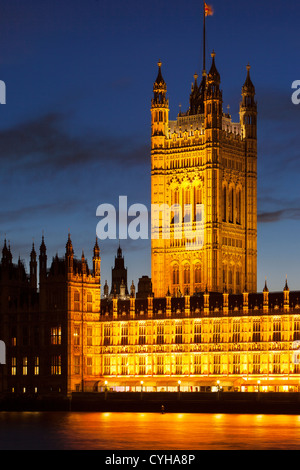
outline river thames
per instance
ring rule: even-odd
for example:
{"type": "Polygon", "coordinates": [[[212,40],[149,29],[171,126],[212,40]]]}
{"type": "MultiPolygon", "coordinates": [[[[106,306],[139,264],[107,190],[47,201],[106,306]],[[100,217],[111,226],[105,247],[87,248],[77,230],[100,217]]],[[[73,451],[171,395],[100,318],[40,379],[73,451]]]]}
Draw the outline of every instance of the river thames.
{"type": "Polygon", "coordinates": [[[127,450],[282,450],[300,450],[300,415],[269,415],[172,413],[168,414],[152,413],[108,413],[86,412],[0,412],[0,450],[127,450]]]}

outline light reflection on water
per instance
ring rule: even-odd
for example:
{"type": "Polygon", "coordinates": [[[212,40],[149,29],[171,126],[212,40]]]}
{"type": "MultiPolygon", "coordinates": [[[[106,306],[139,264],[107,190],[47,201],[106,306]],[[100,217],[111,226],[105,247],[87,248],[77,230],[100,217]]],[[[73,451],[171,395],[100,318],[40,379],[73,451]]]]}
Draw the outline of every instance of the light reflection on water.
{"type": "Polygon", "coordinates": [[[60,449],[94,450],[98,449],[111,450],[228,450],[292,449],[300,450],[300,417],[296,415],[245,415],[223,414],[194,414],[124,413],[57,412],[53,413],[28,412],[23,413],[1,412],[0,417],[0,450],[19,449],[33,449],[37,450],[60,449]]]}

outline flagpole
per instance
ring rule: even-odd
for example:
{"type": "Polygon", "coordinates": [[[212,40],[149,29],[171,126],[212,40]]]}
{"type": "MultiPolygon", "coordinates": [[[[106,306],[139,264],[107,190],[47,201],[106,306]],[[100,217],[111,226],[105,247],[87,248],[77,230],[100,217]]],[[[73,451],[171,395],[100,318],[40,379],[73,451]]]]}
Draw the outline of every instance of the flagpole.
{"type": "Polygon", "coordinates": [[[206,15],[205,6],[205,1],[203,1],[203,74],[206,70],[206,23],[205,19],[206,15]]]}

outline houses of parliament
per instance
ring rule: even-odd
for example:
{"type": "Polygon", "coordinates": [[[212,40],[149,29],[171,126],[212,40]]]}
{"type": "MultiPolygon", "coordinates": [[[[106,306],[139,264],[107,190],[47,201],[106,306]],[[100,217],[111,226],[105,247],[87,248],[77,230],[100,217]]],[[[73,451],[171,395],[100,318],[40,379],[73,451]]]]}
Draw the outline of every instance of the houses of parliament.
{"type": "Polygon", "coordinates": [[[178,233],[174,212],[168,212],[170,237],[164,237],[163,213],[151,242],[151,278],[142,275],[137,286],[128,283],[122,246],[117,249],[111,282],[101,283],[101,242],[92,243],[92,267],[83,254],[77,258],[74,253],[71,234],[66,240],[65,257],[48,260],[46,242],[42,239],[39,250],[33,244],[30,256],[29,273],[21,261],[14,262],[11,248],[5,239],[0,267],[0,338],[6,345],[6,362],[0,366],[1,393],[10,395],[69,396],[74,392],[127,391],[177,391],[212,391],[220,387],[224,390],[253,391],[300,391],[300,369],[297,351],[300,343],[300,291],[290,292],[287,279],[283,279],[282,292],[269,292],[267,281],[261,293],[257,291],[257,103],[248,65],[241,90],[240,121],[235,123],[228,112],[223,111],[221,79],[213,52],[209,72],[203,71],[201,79],[195,74],[187,112],[179,112],[176,121],[169,120],[169,99],[160,61],[151,104],[151,203],[166,207],[188,207],[188,213],[178,214],[191,230],[195,229],[199,204],[204,209],[203,244],[192,248],[186,236],[178,233]]]}

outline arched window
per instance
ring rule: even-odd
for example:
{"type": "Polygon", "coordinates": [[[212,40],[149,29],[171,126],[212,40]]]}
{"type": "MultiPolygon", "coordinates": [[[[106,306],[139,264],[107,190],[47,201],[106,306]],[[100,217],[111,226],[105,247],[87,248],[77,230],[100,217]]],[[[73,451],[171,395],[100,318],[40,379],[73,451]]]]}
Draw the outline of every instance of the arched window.
{"type": "Polygon", "coordinates": [[[194,190],[194,221],[198,220],[197,219],[197,215],[199,218],[201,214],[202,194],[202,189],[199,187],[195,187],[194,190]]]}
{"type": "Polygon", "coordinates": [[[88,312],[92,312],[93,308],[93,297],[91,293],[89,292],[87,295],[87,310],[88,312]]]}
{"type": "Polygon", "coordinates": [[[239,188],[236,193],[236,223],[240,225],[242,222],[242,192],[239,188]]]}
{"type": "Polygon", "coordinates": [[[223,286],[226,287],[227,287],[228,282],[227,279],[227,266],[225,263],[223,266],[223,286]]]}
{"type": "Polygon", "coordinates": [[[200,284],[201,282],[201,266],[200,264],[196,264],[194,274],[195,284],[200,284]]]}
{"type": "Polygon", "coordinates": [[[190,283],[190,267],[187,263],[184,267],[184,274],[183,272],[184,276],[183,276],[184,278],[184,284],[186,285],[190,283]]]}
{"type": "Polygon", "coordinates": [[[79,291],[75,291],[74,294],[74,310],[75,310],[79,311],[80,309],[80,293],[79,291]]]}
{"type": "Polygon", "coordinates": [[[229,222],[232,223],[233,223],[234,219],[234,193],[233,188],[230,188],[229,193],[229,222]]]}
{"type": "Polygon", "coordinates": [[[223,221],[226,222],[227,220],[227,189],[225,185],[223,188],[223,221]]]}
{"type": "Polygon", "coordinates": [[[191,219],[191,217],[190,208],[185,206],[189,206],[191,203],[191,199],[190,188],[184,188],[182,191],[182,211],[183,219],[185,222],[189,222],[191,219]]]}
{"type": "Polygon", "coordinates": [[[173,268],[173,277],[172,282],[173,280],[173,285],[176,286],[179,284],[179,269],[178,265],[174,265],[173,268]]]}

